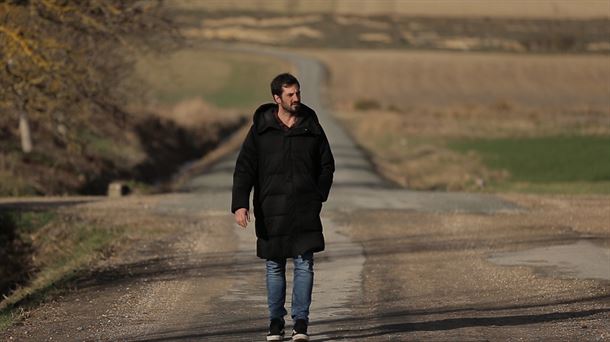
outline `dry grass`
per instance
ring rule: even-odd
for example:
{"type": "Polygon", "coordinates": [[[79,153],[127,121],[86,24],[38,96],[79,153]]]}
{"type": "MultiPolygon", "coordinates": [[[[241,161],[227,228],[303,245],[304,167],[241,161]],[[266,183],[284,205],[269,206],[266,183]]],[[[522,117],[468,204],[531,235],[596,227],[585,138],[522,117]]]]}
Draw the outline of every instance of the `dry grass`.
{"type": "Polygon", "coordinates": [[[426,0],[299,0],[292,1],[274,0],[245,1],[235,0],[211,0],[205,1],[175,0],[170,3],[174,6],[190,10],[223,11],[263,11],[290,14],[315,13],[371,15],[406,15],[429,16],[458,17],[508,17],[531,18],[579,18],[608,17],[610,11],[608,2],[604,0],[586,0],[576,1],[554,0],[539,1],[473,0],[437,1],[432,5],[426,0]]]}
{"type": "Polygon", "coordinates": [[[186,48],[164,56],[142,56],[138,59],[137,68],[137,73],[147,86],[147,97],[145,103],[151,105],[172,106],[182,102],[200,98],[205,102],[221,108],[235,108],[251,110],[255,106],[270,99],[269,82],[276,75],[282,72],[291,71],[291,66],[284,61],[266,56],[260,56],[235,52],[196,48],[186,48]]]}
{"type": "Polygon", "coordinates": [[[607,56],[550,55],[522,55],[491,53],[416,52],[360,50],[354,51],[329,50],[309,52],[329,66],[331,74],[330,87],[341,91],[331,91],[334,103],[342,108],[348,107],[357,99],[372,98],[384,104],[404,109],[409,107],[471,105],[505,103],[509,105],[536,106],[546,108],[589,108],[593,107],[608,108],[610,104],[610,66],[607,56]]]}
{"type": "Polygon", "coordinates": [[[287,29],[279,36],[277,28],[260,29],[252,28],[246,28],[239,26],[233,27],[209,28],[198,29],[198,28],[185,29],[181,32],[189,38],[201,38],[211,40],[232,41],[236,40],[242,42],[268,44],[279,44],[291,42],[296,39],[301,37],[315,39],[320,39],[323,35],[321,31],[305,26],[295,26],[287,29]]]}
{"type": "Polygon", "coordinates": [[[242,15],[243,16],[227,17],[212,19],[208,19],[202,20],[202,26],[207,27],[243,26],[268,27],[291,27],[296,25],[315,24],[319,22],[323,19],[321,15],[308,15],[300,17],[268,18],[253,17],[242,15]]]}
{"type": "Polygon", "coordinates": [[[27,281],[17,286],[15,290],[0,298],[0,332],[14,322],[27,317],[30,309],[35,307],[45,300],[59,296],[77,280],[90,274],[91,270],[100,269],[125,255],[128,250],[156,239],[173,234],[185,224],[175,217],[157,215],[153,212],[159,198],[154,196],[142,197],[136,196],[117,199],[112,201],[92,201],[75,207],[68,206],[55,210],[38,212],[36,208],[43,208],[48,205],[81,200],[86,203],[92,198],[33,197],[16,199],[2,198],[0,203],[5,206],[3,215],[23,216],[25,223],[20,223],[15,227],[2,226],[3,229],[12,228],[18,236],[31,246],[31,255],[27,255],[31,262],[27,281]],[[19,211],[30,206],[35,211],[19,211]],[[10,207],[21,208],[15,212],[10,207]]]}
{"type": "MultiPolygon", "coordinates": [[[[444,146],[444,142],[452,137],[467,135],[470,131],[456,120],[451,124],[446,125],[444,120],[452,115],[447,112],[432,112],[427,115],[417,111],[406,113],[378,110],[364,112],[360,111],[338,112],[340,117],[356,139],[373,157],[373,161],[385,177],[405,187],[424,190],[463,190],[474,189],[481,186],[482,182],[501,181],[508,176],[505,172],[488,170],[483,164],[480,158],[474,154],[462,155],[444,146]]],[[[480,123],[488,131],[493,128],[480,123]]],[[[472,119],[473,124],[481,122],[472,119]]]]}
{"type": "Polygon", "coordinates": [[[470,53],[428,52],[324,51],[318,50],[310,53],[328,65],[330,73],[329,92],[338,115],[344,121],[359,143],[373,155],[373,159],[385,176],[404,186],[416,189],[473,190],[508,179],[509,173],[487,169],[478,154],[472,153],[464,155],[449,148],[447,143],[455,139],[530,137],[561,135],[610,135],[610,67],[605,56],[517,55],[470,53]],[[357,110],[364,103],[373,103],[370,110],[357,110]]]}
{"type": "Polygon", "coordinates": [[[182,50],[167,56],[143,56],[139,58],[136,66],[137,74],[145,80],[153,89],[162,88],[169,92],[177,92],[181,89],[188,87],[190,90],[196,86],[201,93],[212,93],[221,89],[224,81],[230,76],[231,70],[231,65],[223,61],[223,58],[218,54],[204,51],[182,50]],[[213,83],[211,80],[217,80],[213,83]]]}
{"type": "Polygon", "coordinates": [[[203,100],[204,99],[197,97],[183,100],[173,105],[164,105],[150,106],[142,110],[138,110],[141,112],[154,114],[163,119],[168,119],[185,128],[191,128],[206,125],[212,125],[223,122],[230,122],[237,121],[241,118],[250,115],[245,112],[237,109],[225,108],[227,109],[220,108],[203,100]]]}
{"type": "Polygon", "coordinates": [[[338,114],[361,145],[373,155],[373,160],[386,177],[406,187],[415,189],[470,190],[478,189],[489,183],[495,183],[507,180],[509,176],[507,172],[493,170],[486,168],[480,157],[475,153],[461,154],[447,147],[448,142],[462,139],[483,138],[535,137],[545,135],[610,135],[610,114],[592,111],[554,112],[554,116],[541,110],[523,109],[510,109],[494,106],[473,106],[457,108],[416,109],[400,112],[383,110],[361,111],[339,111],[338,114]]]}

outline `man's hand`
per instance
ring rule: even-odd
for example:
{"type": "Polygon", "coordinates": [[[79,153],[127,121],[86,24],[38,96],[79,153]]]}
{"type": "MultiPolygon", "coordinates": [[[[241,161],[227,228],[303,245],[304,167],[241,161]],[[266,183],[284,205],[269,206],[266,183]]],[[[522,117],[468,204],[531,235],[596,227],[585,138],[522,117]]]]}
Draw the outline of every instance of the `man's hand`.
{"type": "Polygon", "coordinates": [[[251,219],[251,218],[249,210],[245,208],[241,208],[235,211],[235,219],[237,224],[244,228],[246,228],[249,221],[250,223],[251,219]]]}

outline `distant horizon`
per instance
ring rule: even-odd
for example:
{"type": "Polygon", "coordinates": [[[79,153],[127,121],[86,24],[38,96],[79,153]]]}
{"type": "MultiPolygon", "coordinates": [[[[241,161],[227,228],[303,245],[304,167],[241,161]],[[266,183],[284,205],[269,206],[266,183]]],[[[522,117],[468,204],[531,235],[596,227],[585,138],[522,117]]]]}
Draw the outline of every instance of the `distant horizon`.
{"type": "Polygon", "coordinates": [[[331,13],[343,15],[390,15],[444,17],[487,17],[510,18],[573,19],[589,19],[610,18],[610,2],[603,0],[585,0],[577,1],[555,0],[534,1],[514,0],[458,0],[454,1],[440,0],[436,1],[416,0],[311,0],[297,0],[288,2],[281,0],[260,0],[252,1],[230,0],[210,0],[204,1],[172,0],[167,3],[172,7],[194,10],[201,9],[213,11],[243,11],[274,12],[295,14],[314,13],[331,13]]]}

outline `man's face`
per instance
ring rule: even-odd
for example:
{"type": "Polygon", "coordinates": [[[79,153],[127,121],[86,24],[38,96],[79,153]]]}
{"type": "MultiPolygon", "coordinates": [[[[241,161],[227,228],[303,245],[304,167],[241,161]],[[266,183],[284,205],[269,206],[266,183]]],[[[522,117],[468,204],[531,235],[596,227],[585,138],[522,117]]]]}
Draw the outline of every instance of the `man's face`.
{"type": "Polygon", "coordinates": [[[288,85],[290,86],[285,86],[281,89],[283,90],[281,96],[274,95],[275,101],[286,111],[293,114],[297,112],[299,108],[301,99],[300,89],[298,85],[288,85]]]}

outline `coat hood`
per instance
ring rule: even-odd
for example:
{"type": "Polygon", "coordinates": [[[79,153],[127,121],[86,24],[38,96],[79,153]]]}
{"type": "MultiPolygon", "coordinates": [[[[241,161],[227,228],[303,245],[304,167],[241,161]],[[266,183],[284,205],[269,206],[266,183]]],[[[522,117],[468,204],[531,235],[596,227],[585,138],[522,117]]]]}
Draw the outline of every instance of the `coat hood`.
{"type": "MultiPolygon", "coordinates": [[[[260,106],[255,112],[253,118],[253,123],[257,133],[261,134],[268,129],[276,129],[281,130],[281,128],[275,117],[275,112],[277,109],[278,105],[274,103],[267,103],[260,106]]],[[[296,125],[292,130],[295,134],[310,132],[317,135],[321,134],[321,130],[317,116],[314,110],[302,103],[296,115],[300,118],[299,119],[296,125]]]]}

